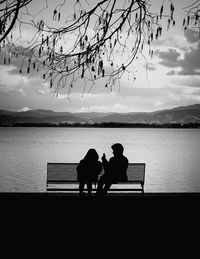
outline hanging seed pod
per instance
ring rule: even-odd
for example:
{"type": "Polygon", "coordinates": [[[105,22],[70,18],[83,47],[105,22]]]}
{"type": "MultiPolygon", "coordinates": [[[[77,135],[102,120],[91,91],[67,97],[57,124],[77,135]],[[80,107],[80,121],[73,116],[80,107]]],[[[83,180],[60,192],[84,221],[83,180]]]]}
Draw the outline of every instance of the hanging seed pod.
{"type": "Polygon", "coordinates": [[[30,73],[30,67],[28,65],[27,72],[28,73],[30,73]]]}
{"type": "Polygon", "coordinates": [[[54,9],[53,16],[53,20],[56,20],[56,17],[57,11],[58,10],[54,9]]]}
{"type": "Polygon", "coordinates": [[[50,88],[52,88],[53,84],[52,79],[50,81],[50,88]]]}
{"type": "Polygon", "coordinates": [[[162,34],[162,27],[159,27],[160,37],[162,34]]]}
{"type": "Polygon", "coordinates": [[[171,2],[170,8],[171,14],[171,20],[173,20],[174,6],[171,2]]]}
{"type": "Polygon", "coordinates": [[[39,49],[39,57],[41,57],[41,46],[39,49]]]}
{"type": "Polygon", "coordinates": [[[162,4],[160,11],[160,19],[162,19],[163,10],[163,6],[162,4]]]}
{"type": "Polygon", "coordinates": [[[197,24],[198,18],[198,14],[196,14],[195,17],[195,27],[197,24]]]}
{"type": "Polygon", "coordinates": [[[81,78],[85,77],[84,76],[84,71],[85,73],[84,68],[84,63],[82,66],[82,71],[81,78]]]}
{"type": "Polygon", "coordinates": [[[187,20],[187,24],[189,27],[190,20],[190,16],[188,14],[187,20]]]}
{"type": "Polygon", "coordinates": [[[99,63],[100,71],[102,71],[103,67],[103,60],[100,60],[99,63]]]}
{"type": "Polygon", "coordinates": [[[170,19],[168,19],[168,23],[167,30],[169,30],[170,24],[170,19]]]}
{"type": "Polygon", "coordinates": [[[155,36],[156,40],[158,39],[158,30],[155,36]]]}
{"type": "Polygon", "coordinates": [[[49,44],[49,37],[47,36],[46,39],[46,43],[48,47],[49,44]]]}
{"type": "Polygon", "coordinates": [[[56,38],[54,38],[53,41],[53,47],[55,47],[55,42],[56,38]]]}
{"type": "Polygon", "coordinates": [[[153,41],[153,31],[151,34],[151,41],[153,41]]]}
{"type": "Polygon", "coordinates": [[[49,53],[49,58],[48,56],[49,63],[51,60],[51,53],[49,53]]]}
{"type": "Polygon", "coordinates": [[[156,20],[156,24],[158,24],[158,21],[159,17],[157,15],[156,20]]]}

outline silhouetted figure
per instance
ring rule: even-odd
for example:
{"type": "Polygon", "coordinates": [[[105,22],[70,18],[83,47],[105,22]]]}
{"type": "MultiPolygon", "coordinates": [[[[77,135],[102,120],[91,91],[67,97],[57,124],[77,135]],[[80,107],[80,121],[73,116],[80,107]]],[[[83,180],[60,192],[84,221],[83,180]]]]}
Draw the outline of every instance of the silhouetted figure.
{"type": "Polygon", "coordinates": [[[81,160],[76,169],[77,171],[77,179],[79,182],[79,194],[81,195],[83,194],[84,186],[86,183],[87,185],[88,195],[91,195],[92,189],[92,183],[94,183],[96,185],[98,181],[98,175],[101,173],[102,169],[102,164],[99,160],[98,162],[99,156],[95,149],[89,149],[87,153],[84,158],[84,159],[81,160]]]}
{"type": "Polygon", "coordinates": [[[97,191],[97,195],[105,195],[113,183],[124,182],[128,180],[127,174],[126,173],[128,166],[128,160],[123,154],[124,149],[122,145],[119,142],[111,146],[112,150],[113,148],[113,157],[111,157],[109,161],[106,158],[104,153],[102,157],[103,166],[105,173],[100,178],[98,184],[97,191]]]}

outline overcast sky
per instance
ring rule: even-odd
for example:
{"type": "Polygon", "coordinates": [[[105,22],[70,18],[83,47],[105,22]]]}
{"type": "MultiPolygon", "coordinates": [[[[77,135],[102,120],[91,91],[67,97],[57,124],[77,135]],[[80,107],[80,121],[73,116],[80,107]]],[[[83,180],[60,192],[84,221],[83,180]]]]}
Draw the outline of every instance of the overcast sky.
{"type": "MultiPolygon", "coordinates": [[[[184,16],[184,12],[182,8],[194,2],[190,0],[174,0],[176,26],[167,31],[167,22],[165,22],[163,36],[153,43],[154,57],[151,59],[147,57],[149,63],[147,72],[145,60],[140,56],[133,66],[137,80],[130,80],[127,75],[121,79],[120,84],[114,88],[112,92],[104,87],[103,83],[99,81],[88,94],[87,90],[83,95],[84,87],[79,81],[69,97],[66,92],[62,92],[56,97],[53,91],[49,89],[49,83],[44,81],[38,74],[19,74],[19,63],[14,62],[9,65],[3,65],[3,53],[0,54],[0,109],[20,111],[25,111],[31,109],[50,109],[55,111],[86,112],[94,111],[99,112],[134,112],[151,111],[198,103],[200,103],[200,45],[197,31],[191,29],[184,31],[182,28],[182,20],[184,16]]],[[[46,1],[42,0],[34,0],[29,9],[32,13],[36,13],[38,8],[45,6],[46,1]]],[[[45,14],[41,13],[48,19],[52,16],[53,5],[58,2],[62,3],[62,1],[49,1],[49,7],[45,14]]],[[[20,41],[21,46],[29,38],[32,32],[27,27],[20,41]]],[[[154,0],[155,6],[155,10],[159,11],[160,6],[163,1],[154,0]]],[[[70,10],[72,1],[69,1],[68,10],[70,10]]],[[[164,2],[169,6],[168,0],[164,2]]]]}

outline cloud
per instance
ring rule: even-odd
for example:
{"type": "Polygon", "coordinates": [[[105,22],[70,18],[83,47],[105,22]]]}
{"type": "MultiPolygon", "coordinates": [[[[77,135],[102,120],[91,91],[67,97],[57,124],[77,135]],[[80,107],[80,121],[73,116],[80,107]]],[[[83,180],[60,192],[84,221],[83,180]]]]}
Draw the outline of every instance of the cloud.
{"type": "Polygon", "coordinates": [[[37,94],[42,95],[46,94],[46,91],[44,89],[40,89],[36,91],[37,94]]]}
{"type": "Polygon", "coordinates": [[[158,63],[166,67],[171,68],[173,69],[169,71],[166,74],[170,76],[173,75],[200,75],[200,43],[199,43],[194,46],[190,47],[184,52],[182,56],[181,55],[177,50],[173,49],[169,49],[166,51],[155,50],[155,55],[157,55],[159,59],[158,63]]]}
{"type": "MultiPolygon", "coordinates": [[[[150,71],[156,71],[156,66],[152,63],[148,63],[147,69],[150,71]]],[[[146,67],[146,66],[145,65],[145,67],[146,67]]]]}
{"type": "Polygon", "coordinates": [[[15,91],[21,94],[22,96],[26,96],[26,93],[24,89],[20,88],[19,88],[15,91]]]}
{"type": "Polygon", "coordinates": [[[171,67],[177,67],[178,65],[178,58],[180,57],[180,53],[175,50],[176,49],[168,49],[168,51],[158,51],[160,50],[155,51],[155,55],[157,55],[161,61],[159,61],[159,65],[160,64],[164,66],[171,67]]]}
{"type": "Polygon", "coordinates": [[[188,30],[184,30],[184,35],[188,42],[191,43],[195,43],[199,41],[199,31],[191,29],[186,29],[188,30]]]}
{"type": "Polygon", "coordinates": [[[197,88],[200,88],[200,75],[190,75],[180,76],[176,74],[172,76],[170,82],[171,80],[172,85],[175,85],[179,87],[197,88]]]}
{"type": "Polygon", "coordinates": [[[157,47],[165,49],[167,48],[167,49],[171,48],[179,50],[185,50],[188,46],[188,42],[185,36],[183,35],[174,35],[167,37],[163,39],[156,40],[152,42],[152,46],[156,48],[157,47]]]}
{"type": "Polygon", "coordinates": [[[200,44],[198,43],[195,48],[191,48],[187,51],[185,53],[183,59],[180,59],[178,63],[181,68],[181,71],[177,74],[182,75],[200,75],[200,71],[199,73],[200,67],[200,44]]]}
{"type": "Polygon", "coordinates": [[[176,75],[178,73],[174,70],[171,70],[165,74],[171,76],[173,75],[176,75]]]}
{"type": "Polygon", "coordinates": [[[30,108],[28,107],[24,107],[17,110],[19,112],[25,112],[30,110],[30,108]]]}

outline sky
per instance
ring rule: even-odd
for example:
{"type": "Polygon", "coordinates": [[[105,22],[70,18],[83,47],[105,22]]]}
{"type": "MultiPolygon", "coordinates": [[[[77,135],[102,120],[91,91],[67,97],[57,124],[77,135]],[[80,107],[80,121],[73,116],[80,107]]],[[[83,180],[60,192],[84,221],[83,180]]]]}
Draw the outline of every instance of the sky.
{"type": "MultiPolygon", "coordinates": [[[[152,43],[152,48],[154,52],[153,59],[145,55],[148,63],[148,68],[146,68],[146,61],[140,54],[133,64],[132,69],[134,70],[136,79],[132,80],[128,75],[122,77],[119,84],[110,91],[110,89],[105,88],[102,81],[98,81],[95,86],[89,92],[89,88],[84,93],[84,86],[83,82],[77,82],[69,96],[67,89],[62,91],[56,96],[54,90],[49,88],[49,82],[42,79],[41,76],[35,73],[26,74],[26,73],[19,74],[20,65],[19,62],[12,62],[5,65],[3,61],[4,53],[0,51],[0,109],[16,111],[26,111],[32,109],[46,109],[56,111],[81,112],[147,112],[200,103],[200,45],[198,32],[194,29],[182,30],[182,21],[185,14],[183,8],[194,1],[188,0],[174,0],[176,26],[167,31],[167,22],[163,21],[163,33],[162,37],[152,43]]],[[[52,14],[56,3],[62,3],[63,1],[54,1],[48,0],[48,8],[33,18],[37,21],[40,17],[45,17],[47,22],[52,23],[52,14]]],[[[17,42],[18,45],[25,46],[32,36],[32,32],[30,26],[24,26],[21,38],[17,42]]],[[[34,15],[46,5],[46,0],[33,0],[29,7],[30,13],[34,15]]],[[[159,0],[153,1],[152,7],[158,12],[163,1],[159,0]]],[[[72,11],[72,1],[67,1],[68,12],[72,11]]],[[[17,28],[12,32],[15,37],[18,33],[17,28]]],[[[164,4],[169,8],[169,1],[166,0],[164,4]]],[[[85,0],[83,4],[87,4],[85,0]]]]}

